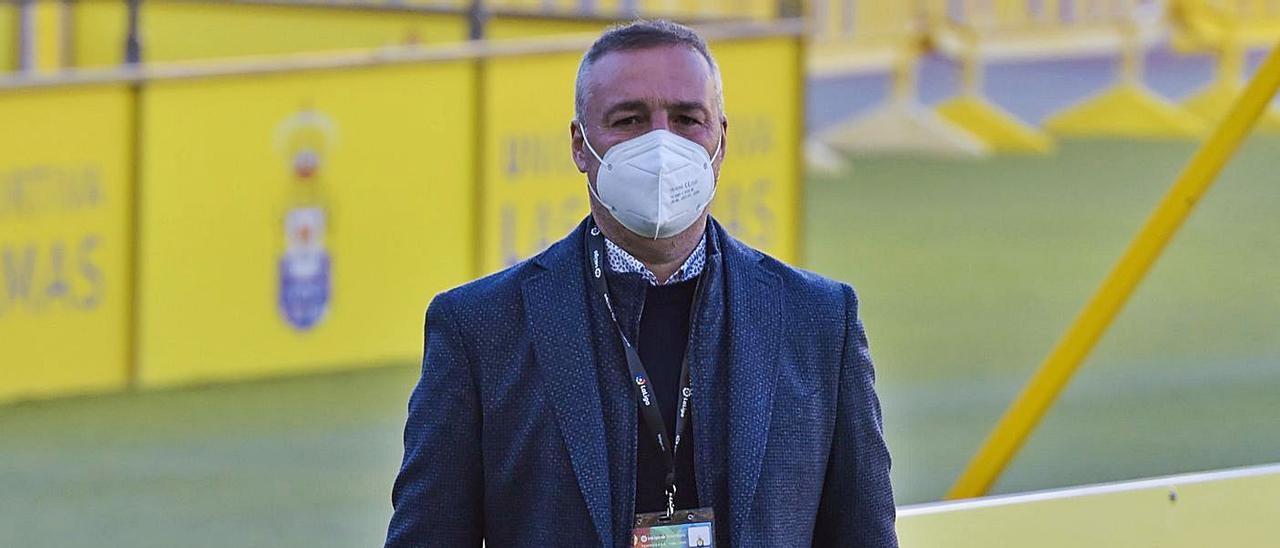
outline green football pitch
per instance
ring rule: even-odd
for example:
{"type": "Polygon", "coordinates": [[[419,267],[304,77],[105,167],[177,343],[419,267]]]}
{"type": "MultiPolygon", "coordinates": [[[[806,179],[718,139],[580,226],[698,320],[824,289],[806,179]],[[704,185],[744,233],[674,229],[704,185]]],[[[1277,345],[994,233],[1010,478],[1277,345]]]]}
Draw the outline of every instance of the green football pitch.
{"type": "MultiPolygon", "coordinates": [[[[857,160],[843,177],[812,176],[807,192],[806,267],[857,286],[876,362],[899,503],[937,500],[1093,290],[1194,149],[1190,143],[1066,142],[1055,155],[969,161],[896,158],[857,160]]],[[[225,547],[272,546],[344,547],[380,545],[390,511],[388,492],[398,464],[405,402],[418,373],[416,364],[385,364],[356,372],[179,390],[66,399],[0,407],[0,547],[225,547]]],[[[1276,160],[1280,140],[1254,138],[1226,171],[996,488],[1010,492],[1277,461],[1280,457],[1280,175],[1276,160]]]]}

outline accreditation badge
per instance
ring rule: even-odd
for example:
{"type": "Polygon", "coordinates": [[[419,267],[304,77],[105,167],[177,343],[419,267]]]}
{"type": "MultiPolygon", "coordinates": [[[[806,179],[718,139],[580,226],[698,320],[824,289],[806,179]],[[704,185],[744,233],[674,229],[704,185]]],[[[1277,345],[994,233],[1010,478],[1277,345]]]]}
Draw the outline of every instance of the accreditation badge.
{"type": "Polygon", "coordinates": [[[710,507],[691,510],[677,511],[669,515],[665,512],[637,514],[633,531],[633,548],[676,548],[709,547],[714,546],[714,534],[713,511],[710,507]]]}

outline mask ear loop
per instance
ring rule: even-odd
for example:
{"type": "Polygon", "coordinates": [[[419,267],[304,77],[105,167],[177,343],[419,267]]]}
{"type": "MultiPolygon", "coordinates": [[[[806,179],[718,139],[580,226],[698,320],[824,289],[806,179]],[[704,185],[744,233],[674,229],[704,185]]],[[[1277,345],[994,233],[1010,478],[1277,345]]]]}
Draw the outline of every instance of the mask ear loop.
{"type": "MultiPolygon", "coordinates": [[[[612,171],[612,165],[605,162],[594,149],[588,140],[584,125],[579,120],[577,123],[583,138],[584,143],[586,147],[591,153],[607,170],[612,171]]],[[[603,205],[611,211],[617,211],[617,208],[603,200],[588,180],[587,185],[589,192],[599,203],[603,205]]]]}
{"type": "Polygon", "coordinates": [[[611,211],[617,211],[617,208],[609,204],[602,199],[596,191],[594,187],[588,182],[587,186],[590,194],[601,204],[603,205],[611,211]]]}
{"type": "MultiPolygon", "coordinates": [[[[706,166],[706,169],[713,169],[713,165],[715,161],[719,156],[723,147],[723,132],[717,144],[715,153],[706,166]]],[[[712,191],[706,202],[699,209],[706,209],[713,200],[718,190],[718,177],[713,182],[713,186],[712,191]]]]}
{"type": "Polygon", "coordinates": [[[585,130],[585,126],[579,121],[577,123],[583,138],[584,144],[586,147],[602,166],[606,167],[607,170],[612,171],[612,164],[607,164],[599,154],[594,149],[590,143],[585,130]]]}

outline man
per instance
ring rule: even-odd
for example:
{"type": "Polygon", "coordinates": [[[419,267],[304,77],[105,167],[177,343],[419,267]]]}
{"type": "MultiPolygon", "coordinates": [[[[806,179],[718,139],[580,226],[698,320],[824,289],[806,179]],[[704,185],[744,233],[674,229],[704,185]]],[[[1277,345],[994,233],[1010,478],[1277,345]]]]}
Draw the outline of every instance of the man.
{"type": "Polygon", "coordinates": [[[680,546],[791,547],[895,546],[894,510],[869,353],[852,288],[787,266],[737,241],[706,214],[728,143],[719,71],[703,40],[686,27],[666,22],[637,22],[606,31],[585,55],[578,72],[575,119],[570,125],[573,161],[587,177],[591,214],[573,233],[529,261],[437,296],[427,311],[423,375],[410,400],[403,466],[395,484],[387,547],[522,546],[641,546],[678,533],[680,546]]]}

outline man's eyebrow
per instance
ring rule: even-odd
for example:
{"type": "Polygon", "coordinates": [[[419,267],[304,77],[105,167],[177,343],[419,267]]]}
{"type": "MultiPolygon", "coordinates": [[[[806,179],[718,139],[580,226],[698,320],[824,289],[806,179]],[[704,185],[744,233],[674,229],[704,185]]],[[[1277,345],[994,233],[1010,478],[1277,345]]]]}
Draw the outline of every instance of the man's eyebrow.
{"type": "Polygon", "coordinates": [[[646,110],[646,102],[639,100],[631,100],[627,101],[622,101],[611,106],[604,112],[604,118],[606,119],[611,115],[618,111],[637,111],[646,110]]]}
{"type": "MultiPolygon", "coordinates": [[[[619,111],[643,111],[648,110],[648,103],[642,100],[629,100],[617,103],[609,107],[604,114],[605,119],[619,111]]],[[[705,116],[710,117],[711,113],[709,108],[703,103],[698,101],[679,101],[666,105],[666,108],[676,111],[698,111],[705,116]]]]}
{"type": "Polygon", "coordinates": [[[709,117],[711,113],[709,109],[702,102],[692,101],[683,101],[681,102],[677,102],[672,105],[673,110],[681,111],[696,110],[701,112],[705,116],[709,117]]]}

